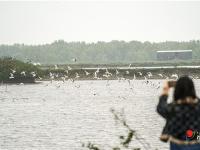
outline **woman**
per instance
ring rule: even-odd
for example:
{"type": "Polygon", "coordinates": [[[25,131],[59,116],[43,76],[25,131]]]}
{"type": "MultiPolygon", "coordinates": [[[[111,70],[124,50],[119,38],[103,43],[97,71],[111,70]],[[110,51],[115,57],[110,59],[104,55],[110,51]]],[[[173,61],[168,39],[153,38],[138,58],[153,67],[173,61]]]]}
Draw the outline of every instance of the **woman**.
{"type": "Polygon", "coordinates": [[[200,150],[200,102],[196,95],[194,84],[192,80],[187,76],[183,76],[178,79],[178,80],[175,85],[175,87],[173,97],[173,102],[171,103],[167,103],[168,96],[170,88],[169,83],[171,82],[165,82],[162,93],[159,99],[159,103],[157,107],[157,111],[160,115],[166,119],[166,124],[162,132],[160,139],[165,142],[169,141],[170,143],[170,149],[173,150],[200,150]]]}

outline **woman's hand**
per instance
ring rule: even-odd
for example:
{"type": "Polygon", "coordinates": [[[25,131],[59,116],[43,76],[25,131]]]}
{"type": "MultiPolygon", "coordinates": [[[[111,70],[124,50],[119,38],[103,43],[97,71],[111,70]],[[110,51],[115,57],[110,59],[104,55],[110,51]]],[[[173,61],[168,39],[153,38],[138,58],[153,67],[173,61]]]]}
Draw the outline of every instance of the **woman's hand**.
{"type": "Polygon", "coordinates": [[[170,87],[169,86],[168,81],[165,81],[163,87],[162,95],[168,95],[170,87]]]}

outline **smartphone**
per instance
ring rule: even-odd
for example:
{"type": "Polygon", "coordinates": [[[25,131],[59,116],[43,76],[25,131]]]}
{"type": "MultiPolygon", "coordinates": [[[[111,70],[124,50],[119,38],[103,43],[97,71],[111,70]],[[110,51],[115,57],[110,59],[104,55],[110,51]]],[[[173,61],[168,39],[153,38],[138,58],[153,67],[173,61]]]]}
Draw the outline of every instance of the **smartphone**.
{"type": "Polygon", "coordinates": [[[168,81],[168,85],[171,89],[171,87],[175,87],[176,83],[176,81],[168,81]]]}

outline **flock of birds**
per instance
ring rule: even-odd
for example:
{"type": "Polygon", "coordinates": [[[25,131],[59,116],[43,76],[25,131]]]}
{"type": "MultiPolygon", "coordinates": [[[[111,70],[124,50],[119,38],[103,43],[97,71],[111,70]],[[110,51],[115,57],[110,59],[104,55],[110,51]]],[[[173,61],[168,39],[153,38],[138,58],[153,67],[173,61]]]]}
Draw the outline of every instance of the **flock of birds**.
{"type": "MultiPolygon", "coordinates": [[[[129,64],[128,69],[126,70],[122,70],[116,69],[111,71],[111,69],[109,72],[108,68],[98,68],[94,71],[93,72],[86,69],[81,69],[82,72],[79,71],[79,73],[73,71],[72,67],[68,66],[67,67],[63,73],[49,72],[49,76],[45,77],[52,83],[55,80],[60,80],[64,82],[68,80],[73,82],[76,80],[86,79],[91,80],[107,80],[106,86],[110,85],[109,84],[109,80],[114,79],[119,81],[127,81],[129,85],[131,84],[131,80],[142,79],[143,79],[146,84],[154,86],[159,89],[160,85],[156,86],[154,84],[150,79],[156,78],[163,79],[178,79],[179,75],[175,73],[171,74],[164,74],[160,73],[156,74],[151,72],[143,72],[135,70],[133,74],[132,65],[133,64],[129,64]]],[[[43,80],[37,73],[33,71],[31,72],[21,71],[19,74],[24,77],[29,76],[31,76],[40,80],[43,80]]],[[[15,69],[11,69],[9,79],[14,79],[17,73],[15,69]]],[[[72,58],[72,60],[75,64],[77,62],[77,58],[72,58]]],[[[54,70],[58,70],[60,68],[56,65],[54,65],[54,70]]],[[[191,78],[196,79],[200,78],[197,76],[191,76],[191,78]]],[[[36,63],[32,65],[42,65],[37,63],[36,63]]],[[[57,86],[58,88],[61,86],[57,86]]],[[[78,87],[79,89],[79,86],[75,86],[78,87]]],[[[24,83],[19,83],[22,84],[24,83]]]]}
{"type": "MultiPolygon", "coordinates": [[[[9,79],[14,79],[15,78],[16,70],[12,69],[10,69],[11,71],[9,75],[9,79]]],[[[20,71],[20,75],[24,76],[25,78],[27,75],[26,71],[22,71],[21,73],[20,71]]],[[[33,71],[34,72],[30,72],[30,74],[32,77],[36,77],[36,73],[33,71]]]]}
{"type": "MultiPolygon", "coordinates": [[[[123,80],[130,78],[129,79],[129,81],[131,76],[132,76],[132,79],[135,80],[138,78],[138,79],[142,79],[146,80],[155,78],[166,79],[178,79],[179,75],[175,73],[168,76],[160,73],[158,74],[154,74],[154,76],[152,72],[143,73],[139,71],[134,73],[135,74],[131,75],[130,74],[130,70],[123,71],[123,73],[121,72],[117,69],[115,69],[114,73],[108,71],[108,68],[102,69],[101,70],[105,70],[100,73],[100,69],[101,68],[97,68],[96,71],[92,72],[87,70],[88,69],[81,69],[85,72],[83,73],[81,73],[75,72],[73,78],[72,75],[69,75],[70,70],[72,70],[73,69],[69,66],[67,66],[67,68],[65,71],[65,75],[61,75],[58,73],[54,73],[50,72],[49,74],[49,78],[52,80],[60,78],[64,83],[67,79],[74,81],[78,79],[82,79],[101,80],[107,79],[106,80],[112,79],[123,80]],[[130,76],[127,78],[126,77],[126,76],[130,76]],[[105,73],[102,73],[103,72],[105,73]]],[[[55,65],[55,69],[58,69],[58,67],[59,66],[55,65]]],[[[197,79],[199,78],[197,77],[191,77],[197,79]]]]}
{"type": "MultiPolygon", "coordinates": [[[[80,79],[86,79],[84,78],[90,79],[101,80],[105,79],[107,80],[112,79],[123,80],[127,79],[127,80],[129,79],[125,77],[128,76],[130,81],[131,76],[133,80],[136,80],[136,78],[146,80],[155,78],[166,79],[178,79],[179,75],[175,73],[170,75],[160,74],[162,73],[154,74],[151,72],[144,73],[139,71],[134,73],[135,74],[130,75],[131,64],[129,65],[129,69],[120,72],[117,68],[114,72],[113,70],[112,73],[108,71],[108,68],[105,68],[105,70],[104,73],[100,72],[100,69],[101,68],[97,68],[97,70],[93,72],[89,71],[86,69],[80,69],[84,71],[84,73],[81,73],[75,72],[73,76],[68,74],[73,69],[69,66],[68,65],[66,70],[65,68],[64,74],[52,72],[49,72],[49,78],[51,81],[51,82],[56,79],[60,79],[64,82],[68,79],[72,81],[74,81],[80,79]]],[[[12,69],[11,70],[9,78],[9,79],[13,79],[15,78],[16,70],[12,69]]],[[[30,75],[33,77],[37,77],[41,80],[43,79],[37,75],[36,72],[33,71],[29,73],[29,77],[30,75]]],[[[22,71],[21,73],[20,71],[20,75],[26,77],[28,73],[26,71],[22,71]]],[[[196,76],[189,76],[193,79],[197,79],[200,77],[196,76]]],[[[57,64],[56,66],[55,64],[55,70],[59,69],[58,68],[57,64]]],[[[76,61],[76,60],[77,59],[73,60],[76,61]]],[[[101,69],[102,70],[104,70],[104,69],[101,69]]]]}

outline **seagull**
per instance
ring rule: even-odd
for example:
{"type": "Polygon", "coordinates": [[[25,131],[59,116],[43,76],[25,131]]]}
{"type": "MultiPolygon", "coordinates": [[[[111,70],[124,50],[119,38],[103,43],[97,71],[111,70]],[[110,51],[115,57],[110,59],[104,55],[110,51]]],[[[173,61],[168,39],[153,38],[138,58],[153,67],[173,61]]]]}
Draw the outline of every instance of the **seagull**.
{"type": "Polygon", "coordinates": [[[106,74],[110,76],[112,76],[112,73],[109,72],[107,68],[106,69],[105,75],[106,74]]]}
{"type": "Polygon", "coordinates": [[[172,74],[171,77],[173,77],[177,79],[178,79],[178,75],[176,74],[172,74]]]}
{"type": "Polygon", "coordinates": [[[94,73],[94,79],[98,79],[99,67],[94,73]]]}
{"type": "Polygon", "coordinates": [[[132,79],[136,80],[136,75],[134,73],[134,78],[132,79]]]}
{"type": "Polygon", "coordinates": [[[94,79],[97,79],[98,78],[97,74],[97,70],[94,74],[94,79]]]}
{"type": "Polygon", "coordinates": [[[68,70],[63,71],[68,74],[68,70]]]}
{"type": "Polygon", "coordinates": [[[73,58],[72,61],[76,62],[78,60],[75,58],[73,58]]]}
{"type": "Polygon", "coordinates": [[[72,70],[73,69],[69,66],[67,66],[68,70],[72,70]]]}
{"type": "Polygon", "coordinates": [[[119,73],[119,72],[116,68],[116,75],[120,74],[119,73]]]}
{"type": "Polygon", "coordinates": [[[90,73],[85,70],[85,73],[87,77],[90,73]]]}
{"type": "Polygon", "coordinates": [[[20,74],[24,76],[26,76],[25,70],[24,72],[23,70],[20,74]]]}
{"type": "Polygon", "coordinates": [[[34,72],[29,73],[33,76],[31,77],[36,77],[36,73],[34,72]]]}
{"type": "Polygon", "coordinates": [[[107,78],[111,76],[107,74],[102,74],[104,75],[102,76],[107,78]]]}
{"type": "Polygon", "coordinates": [[[76,79],[80,77],[78,73],[76,71],[75,75],[76,73],[75,79],[76,77],[76,79]]]}
{"type": "Polygon", "coordinates": [[[99,68],[95,71],[98,73],[99,73],[99,68]]]}
{"type": "Polygon", "coordinates": [[[161,74],[157,74],[161,77],[163,77],[163,75],[161,74]]]}
{"type": "Polygon", "coordinates": [[[129,74],[129,71],[126,71],[126,74],[129,74]]]}
{"type": "Polygon", "coordinates": [[[58,67],[57,64],[56,66],[55,64],[54,66],[57,71],[58,67]]]}
{"type": "Polygon", "coordinates": [[[140,72],[137,73],[141,76],[142,76],[142,73],[140,72]]]}
{"type": "Polygon", "coordinates": [[[14,77],[13,73],[10,73],[9,79],[13,79],[14,77]]]}
{"type": "Polygon", "coordinates": [[[11,70],[13,74],[16,73],[16,70],[12,69],[11,70]]]}
{"type": "Polygon", "coordinates": [[[129,68],[130,68],[132,64],[129,64],[129,68]]]}
{"type": "Polygon", "coordinates": [[[153,76],[151,72],[148,72],[147,74],[149,78],[153,76]]]}
{"type": "Polygon", "coordinates": [[[51,79],[54,79],[54,76],[50,71],[49,75],[51,79]]]}

